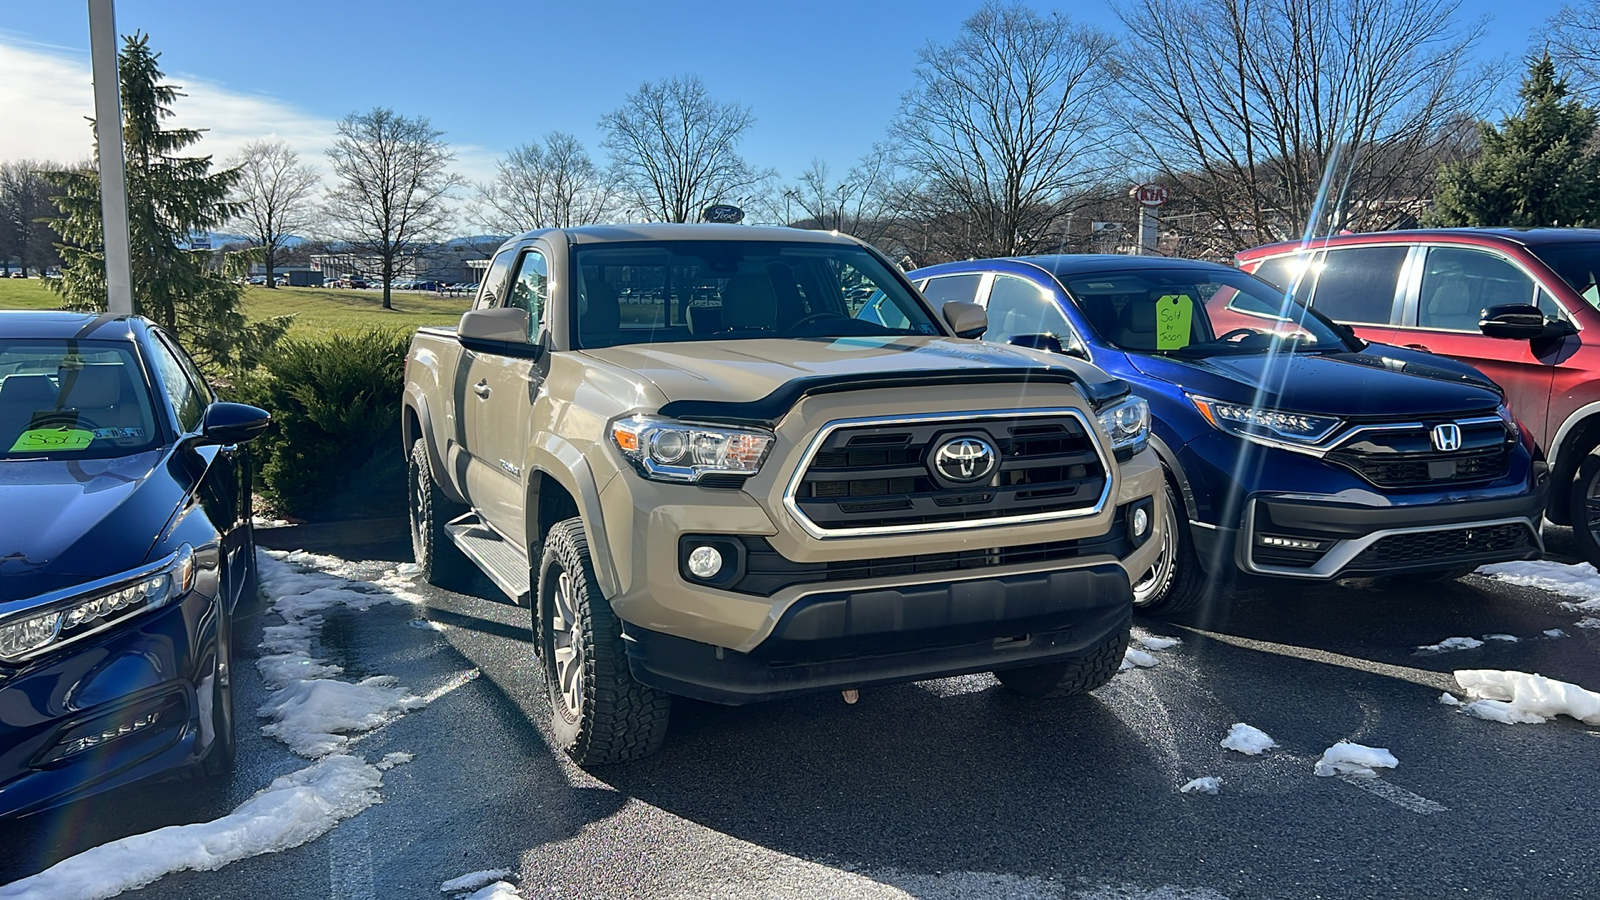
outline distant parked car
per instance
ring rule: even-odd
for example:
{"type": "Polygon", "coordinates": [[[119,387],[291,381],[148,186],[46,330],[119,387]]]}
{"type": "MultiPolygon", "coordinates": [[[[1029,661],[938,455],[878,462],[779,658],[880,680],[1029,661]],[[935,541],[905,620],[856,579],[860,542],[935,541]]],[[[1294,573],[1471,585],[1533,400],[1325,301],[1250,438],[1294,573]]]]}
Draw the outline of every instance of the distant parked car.
{"type": "Polygon", "coordinates": [[[252,285],[266,285],[266,275],[254,275],[249,277],[248,283],[252,285]]]}
{"type": "Polygon", "coordinates": [[[1590,563],[1600,563],[1600,336],[1600,229],[1543,228],[1539,229],[1476,228],[1401,231],[1344,235],[1317,240],[1308,248],[1292,242],[1259,247],[1237,254],[1239,266],[1285,289],[1293,285],[1295,296],[1323,314],[1352,327],[1364,339],[1402,345],[1456,359],[1477,367],[1505,389],[1510,409],[1549,455],[1553,471],[1547,519],[1574,526],[1578,545],[1590,563]]]}
{"type": "Polygon", "coordinates": [[[9,273],[10,278],[24,279],[28,277],[25,273],[20,270],[9,273]]]}
{"type": "Polygon", "coordinates": [[[0,311],[0,549],[0,817],[26,814],[148,777],[185,771],[212,776],[229,770],[234,754],[231,625],[236,609],[257,596],[248,457],[241,445],[268,427],[269,415],[258,408],[217,401],[200,373],[171,336],[144,319],[61,312],[0,311]]]}

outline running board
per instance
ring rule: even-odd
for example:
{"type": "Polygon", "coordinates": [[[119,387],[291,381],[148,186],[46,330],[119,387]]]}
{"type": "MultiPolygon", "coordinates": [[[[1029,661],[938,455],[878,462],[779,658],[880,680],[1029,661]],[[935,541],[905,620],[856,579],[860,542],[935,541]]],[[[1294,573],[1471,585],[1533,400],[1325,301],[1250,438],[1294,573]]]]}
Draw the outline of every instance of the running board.
{"type": "Polygon", "coordinates": [[[470,559],[512,600],[526,606],[530,597],[529,566],[526,557],[514,546],[478,520],[476,516],[470,513],[444,526],[454,543],[470,559]]]}

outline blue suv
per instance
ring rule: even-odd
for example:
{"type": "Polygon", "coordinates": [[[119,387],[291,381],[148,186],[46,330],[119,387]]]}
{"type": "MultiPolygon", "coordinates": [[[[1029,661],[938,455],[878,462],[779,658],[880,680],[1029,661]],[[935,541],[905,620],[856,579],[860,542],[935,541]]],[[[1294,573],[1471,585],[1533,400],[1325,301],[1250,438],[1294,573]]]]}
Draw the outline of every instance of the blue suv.
{"type": "MultiPolygon", "coordinates": [[[[1355,576],[1457,577],[1484,563],[1535,558],[1543,551],[1538,526],[1548,484],[1548,469],[1532,439],[1508,412],[1499,388],[1470,366],[1430,354],[1361,341],[1349,329],[1287,299],[1278,288],[1236,269],[1211,263],[1151,257],[1068,255],[967,261],[919,269],[907,275],[936,306],[956,299],[985,305],[990,326],[983,339],[1076,356],[1128,381],[1151,404],[1153,445],[1165,467],[1170,490],[1168,544],[1158,562],[1134,586],[1136,607],[1150,614],[1174,614],[1194,608],[1236,569],[1259,575],[1318,580],[1355,576]]],[[[857,315],[877,316],[870,298],[857,315]]]]}

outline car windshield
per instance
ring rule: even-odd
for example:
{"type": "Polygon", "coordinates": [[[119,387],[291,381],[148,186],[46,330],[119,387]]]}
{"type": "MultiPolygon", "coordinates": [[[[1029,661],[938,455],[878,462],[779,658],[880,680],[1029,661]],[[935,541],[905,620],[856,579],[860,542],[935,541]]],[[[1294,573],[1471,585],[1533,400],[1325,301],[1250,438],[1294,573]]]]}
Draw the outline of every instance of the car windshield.
{"type": "Polygon", "coordinates": [[[88,459],[123,456],[156,447],[159,436],[146,383],[131,344],[70,340],[0,339],[0,460],[51,458],[88,459]]]}
{"type": "Polygon", "coordinates": [[[1593,307],[1600,308],[1600,243],[1594,242],[1573,243],[1529,246],[1530,250],[1587,301],[1593,307]]]}
{"type": "Polygon", "coordinates": [[[1335,327],[1264,281],[1239,271],[1207,268],[1184,269],[1160,268],[1113,270],[1066,279],[1064,285],[1104,341],[1124,351],[1195,357],[1265,353],[1270,351],[1319,352],[1350,349],[1335,327]]]}
{"type": "Polygon", "coordinates": [[[579,245],[575,250],[578,348],[597,348],[637,343],[775,338],[831,338],[859,336],[935,335],[941,332],[924,305],[873,254],[853,245],[763,241],[650,241],[579,245]]]}

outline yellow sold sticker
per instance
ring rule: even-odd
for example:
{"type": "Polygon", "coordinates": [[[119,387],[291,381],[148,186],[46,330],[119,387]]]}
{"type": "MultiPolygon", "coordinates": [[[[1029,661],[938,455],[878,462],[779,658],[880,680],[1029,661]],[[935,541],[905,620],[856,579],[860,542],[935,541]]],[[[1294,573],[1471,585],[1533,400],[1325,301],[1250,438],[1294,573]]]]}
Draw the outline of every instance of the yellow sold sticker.
{"type": "Polygon", "coordinates": [[[1193,307],[1193,300],[1188,294],[1174,294],[1161,296],[1156,302],[1156,350],[1175,350],[1189,346],[1192,327],[1193,307]]]}
{"type": "Polygon", "coordinates": [[[95,438],[94,433],[89,430],[62,427],[32,429],[22,433],[8,452],[41,451],[74,451],[86,449],[95,438]]]}

